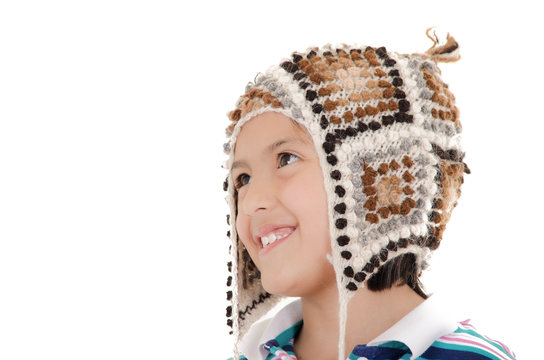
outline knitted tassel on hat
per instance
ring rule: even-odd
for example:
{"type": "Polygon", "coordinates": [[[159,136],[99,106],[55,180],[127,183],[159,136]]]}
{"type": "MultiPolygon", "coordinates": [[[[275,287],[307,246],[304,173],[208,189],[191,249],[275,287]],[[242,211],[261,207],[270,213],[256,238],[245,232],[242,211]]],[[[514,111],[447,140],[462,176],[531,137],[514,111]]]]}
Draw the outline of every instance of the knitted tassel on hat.
{"type": "Polygon", "coordinates": [[[330,237],[332,253],[329,259],[335,271],[339,297],[339,359],[344,359],[347,306],[354,294],[387,262],[404,253],[415,254],[418,270],[425,269],[430,252],[439,246],[444,230],[459,197],[464,173],[469,173],[460,144],[461,127],[458,110],[454,104],[455,98],[441,78],[437,63],[459,60],[459,45],[449,33],[445,45],[437,46],[438,41],[429,37],[435,44],[423,54],[400,54],[378,47],[347,45],[312,47],[303,52],[295,52],[249,84],[228,116],[231,122],[227,129],[228,142],[223,146],[228,158],[224,166],[229,172],[224,184],[230,211],[226,221],[231,225],[228,234],[231,241],[227,298],[231,303],[226,314],[235,339],[235,359],[239,357],[238,344],[251,325],[269,311],[282,297],[266,292],[262,286],[259,272],[236,233],[237,194],[230,173],[236,139],[245,122],[262,113],[270,111],[281,113],[304,126],[312,138],[320,161],[328,203],[330,237]]]}

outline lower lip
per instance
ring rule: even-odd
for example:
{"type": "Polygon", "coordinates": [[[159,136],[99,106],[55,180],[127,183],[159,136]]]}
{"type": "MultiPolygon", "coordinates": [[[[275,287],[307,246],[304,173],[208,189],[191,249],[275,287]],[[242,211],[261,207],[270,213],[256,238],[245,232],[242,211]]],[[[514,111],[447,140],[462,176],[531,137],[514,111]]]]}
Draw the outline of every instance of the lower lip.
{"type": "Polygon", "coordinates": [[[265,255],[273,249],[279,244],[283,242],[291,236],[297,229],[296,227],[290,234],[279,240],[277,240],[273,243],[265,247],[260,249],[259,254],[259,256],[265,255]]]}

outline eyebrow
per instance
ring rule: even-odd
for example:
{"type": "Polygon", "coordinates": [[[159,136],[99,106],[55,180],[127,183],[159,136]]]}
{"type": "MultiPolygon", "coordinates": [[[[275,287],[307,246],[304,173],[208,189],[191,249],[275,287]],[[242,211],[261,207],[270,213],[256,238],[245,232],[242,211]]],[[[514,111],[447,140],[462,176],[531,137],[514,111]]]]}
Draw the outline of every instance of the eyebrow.
{"type": "MultiPolygon", "coordinates": [[[[274,152],[274,150],[282,145],[292,143],[307,144],[305,141],[298,137],[292,136],[284,138],[283,138],[276,141],[268,146],[263,150],[263,154],[268,154],[274,152]]],[[[247,163],[243,160],[234,161],[231,167],[231,171],[237,168],[242,167],[244,166],[249,167],[247,163]]]]}

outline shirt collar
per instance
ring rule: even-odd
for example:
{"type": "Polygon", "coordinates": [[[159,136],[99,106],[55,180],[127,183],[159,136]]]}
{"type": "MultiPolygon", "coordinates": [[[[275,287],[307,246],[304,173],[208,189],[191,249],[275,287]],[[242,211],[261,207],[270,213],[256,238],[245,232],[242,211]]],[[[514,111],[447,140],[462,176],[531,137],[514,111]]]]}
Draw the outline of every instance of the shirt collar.
{"type": "MultiPolygon", "coordinates": [[[[432,295],[409,313],[402,318],[390,328],[367,344],[367,346],[376,346],[391,341],[398,341],[404,343],[410,350],[412,354],[411,359],[417,358],[437,339],[457,329],[457,322],[445,315],[440,299],[432,295]]],[[[241,342],[240,349],[248,359],[265,359],[268,353],[263,346],[269,341],[275,338],[284,331],[302,320],[302,301],[298,299],[283,307],[273,318],[260,321],[252,326],[241,342]]]]}
{"type": "Polygon", "coordinates": [[[269,352],[263,347],[269,340],[274,339],[280,334],[302,320],[302,303],[299,298],[283,307],[273,318],[262,320],[254,324],[242,340],[240,344],[240,349],[245,356],[250,360],[265,359],[269,352]]]}
{"type": "Polygon", "coordinates": [[[411,359],[415,359],[428,349],[435,340],[456,330],[458,326],[456,322],[444,313],[445,307],[440,305],[440,299],[436,295],[432,295],[409,313],[402,318],[390,328],[367,344],[367,346],[375,346],[390,341],[399,341],[405,344],[410,350],[412,354],[411,359]]]}

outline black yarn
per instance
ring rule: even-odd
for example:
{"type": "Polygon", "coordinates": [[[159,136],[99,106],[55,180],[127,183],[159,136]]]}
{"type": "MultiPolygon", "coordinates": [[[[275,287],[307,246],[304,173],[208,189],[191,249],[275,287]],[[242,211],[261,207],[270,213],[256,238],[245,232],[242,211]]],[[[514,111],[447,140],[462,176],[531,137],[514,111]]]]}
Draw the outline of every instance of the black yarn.
{"type": "Polygon", "coordinates": [[[294,53],[292,54],[293,60],[296,64],[297,63],[304,58],[302,57],[304,56],[302,56],[298,54],[294,53]]]}
{"type": "Polygon", "coordinates": [[[324,114],[323,116],[322,114],[320,121],[320,125],[322,129],[326,129],[328,127],[329,123],[329,122],[324,114]]]}
{"type": "Polygon", "coordinates": [[[339,213],[342,214],[344,214],[346,210],[346,204],[344,203],[340,203],[336,205],[335,204],[334,210],[339,213]]]}
{"type": "Polygon", "coordinates": [[[345,194],[345,189],[339,185],[338,184],[335,188],[335,192],[339,197],[343,197],[345,194]]]}
{"type": "Polygon", "coordinates": [[[404,99],[401,99],[398,104],[399,106],[399,110],[403,112],[405,112],[409,111],[410,107],[410,102],[404,99]]]}
{"type": "Polygon", "coordinates": [[[380,129],[381,128],[381,124],[375,121],[373,121],[368,124],[370,125],[368,125],[371,130],[375,131],[380,129]]]}
{"type": "Polygon", "coordinates": [[[397,246],[396,242],[392,241],[389,241],[388,246],[387,244],[387,249],[390,251],[395,251],[397,250],[397,246]]]}
{"type": "Polygon", "coordinates": [[[392,82],[392,85],[396,87],[402,86],[403,84],[403,80],[399,77],[395,77],[392,82]]]}
{"type": "Polygon", "coordinates": [[[389,253],[387,249],[381,249],[380,252],[379,256],[381,261],[386,261],[388,257],[388,253],[389,253]]]}
{"type": "Polygon", "coordinates": [[[356,284],[352,282],[351,282],[345,287],[349,290],[352,291],[356,291],[358,288],[356,284]]]}
{"type": "Polygon", "coordinates": [[[349,136],[355,136],[357,134],[357,130],[351,126],[346,128],[346,135],[349,136]]]}
{"type": "Polygon", "coordinates": [[[387,57],[387,51],[385,47],[380,47],[375,51],[378,56],[383,59],[383,58],[387,57]]]}
{"type": "Polygon", "coordinates": [[[323,107],[322,104],[316,103],[312,105],[312,111],[317,114],[321,113],[323,111],[323,107]]]}
{"type": "Polygon", "coordinates": [[[399,89],[396,89],[394,95],[394,97],[398,99],[402,99],[406,98],[406,95],[404,91],[399,89]]]}
{"type": "Polygon", "coordinates": [[[387,74],[392,77],[400,76],[399,71],[400,70],[394,69],[392,70],[387,74]]]}
{"type": "Polygon", "coordinates": [[[347,220],[343,218],[340,218],[335,221],[335,225],[338,229],[342,229],[346,227],[347,225],[347,220]]]}
{"type": "Polygon", "coordinates": [[[368,130],[368,125],[361,121],[359,121],[357,125],[357,128],[359,132],[366,132],[364,131],[368,130]]]}
{"type": "Polygon", "coordinates": [[[400,248],[406,248],[408,245],[408,240],[406,238],[402,238],[398,240],[397,245],[400,248]]]}
{"type": "Polygon", "coordinates": [[[344,129],[335,129],[336,137],[340,139],[345,139],[347,136],[346,130],[344,129]]]}
{"type": "Polygon", "coordinates": [[[341,178],[341,172],[338,170],[333,170],[330,174],[331,178],[335,180],[340,180],[341,178]]]}
{"type": "Polygon", "coordinates": [[[281,67],[290,73],[294,73],[299,70],[299,69],[298,65],[289,61],[286,61],[281,64],[281,67]]]}
{"type": "Polygon", "coordinates": [[[295,80],[300,81],[302,79],[307,77],[308,76],[304,73],[302,72],[298,72],[294,74],[293,77],[295,80]]]}
{"type": "Polygon", "coordinates": [[[368,263],[364,266],[363,271],[369,273],[370,273],[374,270],[374,266],[370,263],[368,263]]]}
{"type": "Polygon", "coordinates": [[[389,115],[384,115],[382,118],[382,124],[386,126],[390,125],[394,123],[395,119],[393,116],[389,115]]]}
{"type": "Polygon", "coordinates": [[[331,142],[324,142],[322,146],[324,150],[327,154],[331,153],[335,148],[335,144],[331,142]]]}
{"type": "Polygon", "coordinates": [[[385,61],[384,60],[384,65],[388,67],[391,67],[395,65],[396,63],[397,62],[393,59],[390,58],[385,61]]]}
{"type": "Polygon", "coordinates": [[[342,235],[337,238],[337,242],[339,245],[340,246],[346,246],[350,241],[349,237],[345,235],[342,235]]]}
{"type": "Polygon", "coordinates": [[[307,90],[306,93],[306,99],[309,101],[313,101],[318,95],[316,91],[312,90],[307,90]]]}
{"type": "Polygon", "coordinates": [[[413,115],[408,114],[405,112],[398,112],[394,114],[395,120],[400,123],[412,123],[413,121],[413,115]]]}
{"type": "Polygon", "coordinates": [[[336,140],[336,135],[332,133],[327,133],[325,137],[325,140],[328,142],[335,142],[336,140]]]}
{"type": "Polygon", "coordinates": [[[251,313],[252,309],[253,311],[257,305],[264,302],[265,300],[271,296],[271,294],[270,293],[266,293],[264,294],[260,294],[258,299],[257,300],[253,300],[251,305],[247,306],[244,310],[239,311],[239,319],[241,320],[245,320],[245,315],[251,313]]]}
{"type": "Polygon", "coordinates": [[[354,272],[352,267],[351,266],[347,266],[347,267],[343,269],[345,270],[343,272],[345,276],[349,277],[353,277],[354,276],[354,272]]]}
{"type": "Polygon", "coordinates": [[[354,279],[359,282],[363,282],[366,278],[366,274],[363,272],[359,272],[354,275],[354,279]]]}

